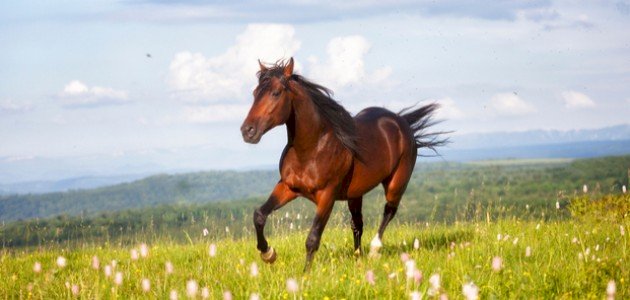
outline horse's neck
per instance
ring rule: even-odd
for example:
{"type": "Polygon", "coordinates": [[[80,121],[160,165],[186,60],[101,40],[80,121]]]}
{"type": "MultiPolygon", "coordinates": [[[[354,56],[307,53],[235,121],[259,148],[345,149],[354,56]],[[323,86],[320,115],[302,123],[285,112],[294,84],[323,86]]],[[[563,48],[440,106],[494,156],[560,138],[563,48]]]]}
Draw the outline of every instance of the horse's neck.
{"type": "Polygon", "coordinates": [[[330,130],[324,123],[311,99],[304,98],[306,99],[296,99],[292,101],[293,105],[292,114],[289,121],[287,124],[288,142],[298,151],[307,152],[316,149],[322,135],[330,130]]]}

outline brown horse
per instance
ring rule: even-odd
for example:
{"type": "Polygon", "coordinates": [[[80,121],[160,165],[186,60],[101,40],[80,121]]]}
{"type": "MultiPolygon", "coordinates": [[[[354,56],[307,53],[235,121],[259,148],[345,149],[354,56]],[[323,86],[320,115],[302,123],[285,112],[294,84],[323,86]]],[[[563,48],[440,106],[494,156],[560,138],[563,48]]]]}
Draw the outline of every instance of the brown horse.
{"type": "Polygon", "coordinates": [[[316,205],[316,212],[310,232],[306,241],[306,263],[305,270],[309,268],[336,200],[346,200],[351,214],[355,254],[361,255],[361,238],[363,229],[362,212],[362,196],[381,183],[384,188],[386,201],[383,219],[373,243],[379,248],[384,231],[396,212],[415,165],[419,147],[434,149],[447,141],[438,139],[440,133],[426,133],[425,129],[432,125],[431,116],[438,106],[432,103],[414,110],[408,109],[396,114],[383,108],[372,107],[365,109],[353,118],[345,109],[332,98],[330,90],[293,73],[293,57],[287,62],[280,61],[268,67],[260,63],[259,82],[253,93],[254,102],[241,128],[244,142],[257,144],[265,133],[278,125],[286,124],[288,140],[279,163],[280,179],[266,202],[254,212],[254,221],[257,237],[257,247],[264,261],[270,263],[275,261],[276,253],[264,237],[264,227],[268,215],[299,196],[306,197],[316,205]]]}

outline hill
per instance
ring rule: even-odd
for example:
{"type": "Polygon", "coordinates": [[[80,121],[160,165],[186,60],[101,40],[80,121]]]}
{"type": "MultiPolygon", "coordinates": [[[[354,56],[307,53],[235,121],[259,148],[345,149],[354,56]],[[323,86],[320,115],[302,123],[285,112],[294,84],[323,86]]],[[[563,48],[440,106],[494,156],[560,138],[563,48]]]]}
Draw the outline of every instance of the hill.
{"type": "Polygon", "coordinates": [[[204,203],[222,200],[240,199],[268,193],[270,188],[277,182],[278,178],[277,172],[267,171],[252,171],[246,172],[224,171],[216,171],[173,175],[158,175],[128,183],[88,190],[80,190],[42,194],[0,196],[0,219],[4,222],[21,219],[40,218],[63,214],[68,215],[88,215],[104,211],[114,211],[151,206],[162,204],[189,203],[204,203]]]}

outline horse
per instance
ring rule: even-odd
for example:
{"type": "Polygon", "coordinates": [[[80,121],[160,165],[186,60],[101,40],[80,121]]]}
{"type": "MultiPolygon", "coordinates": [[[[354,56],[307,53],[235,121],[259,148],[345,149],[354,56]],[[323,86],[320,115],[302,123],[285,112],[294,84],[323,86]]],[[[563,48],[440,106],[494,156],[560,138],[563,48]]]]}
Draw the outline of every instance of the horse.
{"type": "Polygon", "coordinates": [[[379,184],[383,186],[386,201],[381,224],[371,246],[380,247],[385,229],[396,213],[415,166],[419,148],[429,148],[437,153],[436,148],[449,142],[439,136],[445,132],[426,132],[427,128],[435,124],[431,117],[438,107],[435,103],[416,108],[410,107],[397,114],[384,108],[372,107],[364,109],[353,118],[347,110],[332,98],[332,91],[293,72],[294,61],[291,57],[289,61],[281,60],[272,65],[262,64],[259,59],[258,85],[253,92],[253,103],[240,129],[245,143],[257,144],[264,134],[275,127],[285,124],[287,132],[287,143],[282,153],[279,165],[280,179],[273,189],[266,202],[254,211],[253,220],[257,237],[257,247],[264,262],[273,264],[278,254],[268,243],[264,234],[265,223],[268,216],[299,196],[307,198],[316,205],[316,212],[306,242],[306,262],[304,270],[308,270],[319,247],[322,235],[336,200],[346,200],[351,216],[355,255],[361,255],[361,240],[363,232],[362,208],[363,196],[379,184]]]}

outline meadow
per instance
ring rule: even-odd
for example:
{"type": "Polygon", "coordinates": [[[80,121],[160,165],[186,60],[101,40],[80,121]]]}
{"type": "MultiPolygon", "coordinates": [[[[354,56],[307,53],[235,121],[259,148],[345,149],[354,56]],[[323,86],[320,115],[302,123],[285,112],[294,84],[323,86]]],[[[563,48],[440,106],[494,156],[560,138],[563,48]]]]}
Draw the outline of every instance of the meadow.
{"type": "Polygon", "coordinates": [[[630,194],[622,190],[628,181],[628,156],[591,160],[492,164],[488,162],[470,167],[454,166],[418,172],[397,217],[387,230],[378,255],[369,255],[370,243],[380,220],[382,193],[376,191],[369,196],[372,201],[365,208],[365,230],[363,238],[363,255],[356,257],[352,250],[352,236],[345,202],[337,204],[310,272],[304,273],[305,240],[314,208],[306,200],[298,200],[270,216],[267,226],[269,243],[278,251],[278,260],[272,265],[263,263],[255,247],[251,211],[263,198],[219,203],[166,206],[85,216],[71,216],[7,223],[0,230],[3,245],[0,260],[0,297],[8,299],[109,298],[134,299],[156,298],[265,299],[368,299],[477,298],[592,299],[630,297],[629,237],[626,232],[630,225],[630,194]]]}

